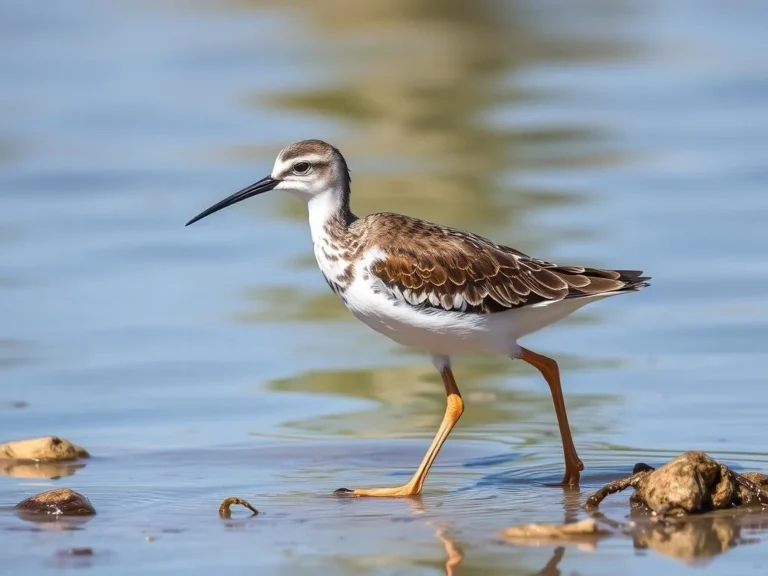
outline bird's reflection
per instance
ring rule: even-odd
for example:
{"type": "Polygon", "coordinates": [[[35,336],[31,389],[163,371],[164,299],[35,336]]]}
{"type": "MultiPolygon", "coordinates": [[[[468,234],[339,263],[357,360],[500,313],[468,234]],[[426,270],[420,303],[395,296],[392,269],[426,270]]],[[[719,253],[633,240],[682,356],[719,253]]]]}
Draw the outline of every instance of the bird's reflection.
{"type": "MultiPolygon", "coordinates": [[[[435,536],[442,544],[444,548],[446,556],[445,565],[445,572],[446,576],[458,576],[458,569],[464,558],[464,553],[462,548],[454,538],[452,534],[452,528],[450,523],[444,519],[428,518],[425,523],[435,528],[435,536]]],[[[407,499],[409,507],[414,515],[425,515],[427,511],[421,496],[410,498],[407,499]]]]}
{"type": "Polygon", "coordinates": [[[464,559],[464,553],[462,549],[451,535],[450,527],[441,523],[436,530],[436,536],[443,544],[446,554],[445,570],[446,576],[457,576],[459,566],[464,559]]]}
{"type": "MultiPolygon", "coordinates": [[[[454,536],[451,522],[444,518],[436,518],[432,517],[425,520],[426,524],[435,527],[435,536],[441,543],[445,551],[445,576],[459,576],[461,565],[465,558],[464,550],[454,536]]],[[[551,557],[540,571],[536,572],[534,576],[560,576],[561,572],[558,567],[565,554],[564,546],[558,546],[551,557]]],[[[427,510],[421,497],[408,498],[408,504],[414,515],[427,515],[427,510]]]]}
{"type": "MultiPolygon", "coordinates": [[[[749,509],[712,512],[704,515],[668,519],[663,522],[642,509],[633,509],[628,522],[613,520],[600,511],[590,515],[608,532],[590,537],[558,540],[541,538],[527,540],[518,538],[508,542],[517,546],[544,546],[559,545],[551,561],[539,574],[557,574],[556,565],[562,558],[565,546],[573,545],[582,550],[589,551],[596,549],[599,540],[603,538],[631,538],[635,550],[652,550],[662,555],[674,558],[687,564],[696,565],[705,563],[715,557],[726,553],[734,547],[757,543],[761,540],[755,534],[768,530],[768,513],[749,509]],[[751,537],[744,537],[743,531],[750,531],[751,537]]],[[[566,490],[564,498],[564,525],[584,519],[579,490],[566,490]]]]}
{"type": "Polygon", "coordinates": [[[581,490],[577,487],[575,488],[563,488],[564,523],[569,523],[578,521],[581,517],[582,513],[581,498],[581,490]]]}
{"type": "Polygon", "coordinates": [[[553,555],[541,570],[533,576],[560,576],[561,572],[558,567],[564,556],[565,552],[565,547],[559,546],[553,551],[553,555]]]}

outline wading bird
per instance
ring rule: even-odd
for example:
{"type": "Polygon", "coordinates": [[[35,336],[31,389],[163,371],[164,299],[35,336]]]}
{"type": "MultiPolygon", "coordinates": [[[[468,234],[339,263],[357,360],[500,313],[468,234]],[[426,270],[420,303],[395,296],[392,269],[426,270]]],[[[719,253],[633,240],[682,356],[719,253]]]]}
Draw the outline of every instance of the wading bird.
{"type": "Polygon", "coordinates": [[[451,369],[451,357],[468,353],[489,353],[523,360],[538,369],[550,387],[560,432],[565,460],[564,485],[578,485],[583,465],[572,442],[557,362],[518,344],[520,338],[563,319],[586,304],[610,296],[636,291],[648,285],[650,278],[635,270],[613,270],[559,265],[533,257],[468,232],[393,213],[379,213],[360,218],[350,211],[351,181],[347,164],[338,149],[321,140],[305,140],[288,146],[279,153],[270,175],[217,203],[189,221],[188,225],[235,203],[272,190],[288,192],[306,202],[316,261],[329,286],[358,320],[400,344],[427,352],[441,376],[448,399],[444,418],[417,471],[405,485],[390,488],[340,489],[335,493],[357,496],[412,496],[420,493],[433,461],[465,408],[451,369]]]}

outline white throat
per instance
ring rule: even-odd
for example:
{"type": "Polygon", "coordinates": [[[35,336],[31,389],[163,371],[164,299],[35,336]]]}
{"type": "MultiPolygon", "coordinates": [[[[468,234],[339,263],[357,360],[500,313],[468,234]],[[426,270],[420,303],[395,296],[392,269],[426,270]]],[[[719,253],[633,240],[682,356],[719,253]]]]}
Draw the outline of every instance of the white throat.
{"type": "Polygon", "coordinates": [[[313,243],[317,243],[320,239],[326,235],[325,226],[330,220],[339,215],[343,208],[343,201],[344,191],[336,188],[328,188],[324,192],[314,195],[307,201],[308,215],[309,222],[313,243]]]}

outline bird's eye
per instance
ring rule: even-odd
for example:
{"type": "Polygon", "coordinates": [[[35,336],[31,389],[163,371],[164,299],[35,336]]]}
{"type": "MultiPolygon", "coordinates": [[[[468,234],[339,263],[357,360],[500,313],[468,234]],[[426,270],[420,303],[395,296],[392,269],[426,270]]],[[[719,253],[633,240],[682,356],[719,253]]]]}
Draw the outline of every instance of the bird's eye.
{"type": "Polygon", "coordinates": [[[294,173],[302,175],[307,174],[311,169],[311,163],[305,161],[294,163],[293,169],[294,173]]]}

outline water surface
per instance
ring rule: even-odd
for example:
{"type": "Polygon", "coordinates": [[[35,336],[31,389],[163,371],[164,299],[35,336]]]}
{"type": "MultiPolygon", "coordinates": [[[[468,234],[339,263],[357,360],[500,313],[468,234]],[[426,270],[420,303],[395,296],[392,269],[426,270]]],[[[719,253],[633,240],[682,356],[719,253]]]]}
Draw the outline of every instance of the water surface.
{"type": "MultiPolygon", "coordinates": [[[[467,2],[350,1],[100,2],[93,0],[23,3],[0,0],[0,199],[0,441],[55,433],[83,445],[94,455],[84,466],[0,468],[0,572],[80,567],[111,574],[232,569],[270,574],[444,574],[447,562],[459,574],[604,574],[687,573],[692,565],[682,550],[700,541],[711,559],[694,564],[705,573],[763,573],[768,543],[758,521],[729,523],[725,546],[719,528],[703,524],[680,547],[653,549],[621,537],[601,541],[595,549],[514,546],[499,541],[498,531],[513,523],[580,520],[585,494],[643,461],[657,465],[685,450],[700,449],[744,469],[766,470],[764,352],[767,347],[768,42],[763,31],[768,9],[762,2],[681,1],[467,2]],[[314,266],[304,208],[290,198],[264,196],[186,229],[182,224],[203,208],[266,174],[281,146],[306,136],[327,139],[341,148],[352,168],[355,212],[399,211],[476,231],[543,258],[574,264],[644,269],[655,278],[652,289],[589,306],[560,324],[528,338],[526,345],[560,360],[574,438],[586,468],[580,493],[547,486],[562,476],[562,456],[548,388],[531,368],[501,359],[466,358],[455,365],[468,408],[434,466],[422,498],[413,500],[342,500],[329,496],[335,488],[397,484],[410,476],[439,424],[444,406],[443,389],[427,357],[404,350],[355,322],[335,298],[314,266]],[[68,486],[89,496],[99,514],[85,524],[29,523],[7,507],[51,486],[68,486]],[[247,498],[263,512],[256,518],[218,519],[215,508],[230,494],[247,498]],[[92,547],[95,556],[75,559],[58,553],[73,547],[92,547]]],[[[607,502],[610,517],[624,520],[626,495],[607,502]]]]}

